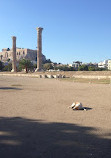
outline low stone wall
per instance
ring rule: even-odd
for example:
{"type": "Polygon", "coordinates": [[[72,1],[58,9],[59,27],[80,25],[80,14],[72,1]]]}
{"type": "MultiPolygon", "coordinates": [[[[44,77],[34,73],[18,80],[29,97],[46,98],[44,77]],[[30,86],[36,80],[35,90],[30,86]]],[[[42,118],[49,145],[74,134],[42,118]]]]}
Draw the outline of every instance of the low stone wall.
{"type": "Polygon", "coordinates": [[[77,76],[72,76],[73,78],[77,78],[90,79],[104,79],[111,78],[111,76],[89,76],[85,75],[87,76],[79,75],[75,75],[77,76]]]}
{"type": "Polygon", "coordinates": [[[62,71],[58,72],[43,72],[29,73],[25,74],[27,73],[18,73],[4,72],[0,72],[0,76],[15,76],[30,77],[45,78],[67,78],[65,77],[72,78],[78,78],[93,79],[104,79],[111,78],[111,71],[93,71],[95,72],[89,71],[91,72],[87,71],[75,71],[77,72],[73,71],[62,71]]]}
{"type": "Polygon", "coordinates": [[[42,74],[26,74],[12,73],[13,74],[9,73],[0,73],[0,76],[17,76],[21,77],[19,76],[24,77],[30,77],[43,78],[65,78],[65,76],[60,74],[55,75],[47,74],[48,75],[42,74]]]}

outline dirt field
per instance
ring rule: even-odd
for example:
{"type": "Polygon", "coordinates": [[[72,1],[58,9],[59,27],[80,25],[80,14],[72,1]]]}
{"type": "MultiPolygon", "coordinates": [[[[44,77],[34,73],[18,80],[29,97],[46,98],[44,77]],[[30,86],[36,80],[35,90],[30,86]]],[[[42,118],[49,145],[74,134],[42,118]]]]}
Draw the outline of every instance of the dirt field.
{"type": "Polygon", "coordinates": [[[54,79],[43,79],[24,77],[12,77],[0,76],[0,158],[91,158],[111,158],[111,85],[107,84],[97,84],[81,83],[71,82],[54,79]],[[87,111],[74,111],[68,108],[75,101],[83,102],[83,106],[87,107],[87,111]]]}

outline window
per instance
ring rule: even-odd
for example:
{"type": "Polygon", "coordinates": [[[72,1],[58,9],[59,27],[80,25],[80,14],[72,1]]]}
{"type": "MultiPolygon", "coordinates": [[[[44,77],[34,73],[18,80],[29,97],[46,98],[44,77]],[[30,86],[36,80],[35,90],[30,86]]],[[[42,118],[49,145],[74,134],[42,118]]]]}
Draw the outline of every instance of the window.
{"type": "Polygon", "coordinates": [[[6,51],[5,56],[6,57],[8,57],[8,53],[6,51]]]}

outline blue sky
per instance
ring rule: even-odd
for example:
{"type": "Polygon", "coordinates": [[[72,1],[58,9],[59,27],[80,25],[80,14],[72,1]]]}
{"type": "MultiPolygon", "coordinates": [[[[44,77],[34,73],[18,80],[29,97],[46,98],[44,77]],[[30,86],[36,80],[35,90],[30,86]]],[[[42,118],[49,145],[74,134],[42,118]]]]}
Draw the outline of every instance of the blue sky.
{"type": "Polygon", "coordinates": [[[37,45],[37,34],[36,27],[42,27],[44,28],[42,36],[43,40],[43,49],[42,51],[45,56],[55,62],[67,63],[71,63],[77,60],[84,62],[97,62],[101,61],[105,59],[111,59],[111,0],[1,0],[0,3],[0,52],[4,48],[8,47],[12,47],[12,41],[11,36],[17,36],[17,47],[36,49],[37,45]]]}

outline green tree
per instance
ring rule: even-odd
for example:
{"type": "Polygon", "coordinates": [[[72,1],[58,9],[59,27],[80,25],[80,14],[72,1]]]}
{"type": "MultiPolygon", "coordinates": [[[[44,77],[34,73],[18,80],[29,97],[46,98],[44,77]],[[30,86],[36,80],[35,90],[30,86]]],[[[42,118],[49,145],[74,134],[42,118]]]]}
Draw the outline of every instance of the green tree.
{"type": "Polygon", "coordinates": [[[57,69],[64,71],[75,71],[74,67],[70,67],[66,65],[63,65],[59,66],[55,66],[55,70],[59,70],[57,69]]]}
{"type": "Polygon", "coordinates": [[[43,64],[43,69],[46,70],[53,69],[53,67],[51,63],[45,63],[47,64],[43,64]]]}
{"type": "Polygon", "coordinates": [[[80,66],[79,66],[78,70],[81,71],[88,71],[88,66],[84,64],[80,66]]]}
{"type": "Polygon", "coordinates": [[[0,61],[0,71],[2,71],[4,66],[3,64],[4,63],[0,61]]]}
{"type": "Polygon", "coordinates": [[[8,64],[4,66],[3,71],[11,71],[12,69],[12,63],[8,63],[8,64]]]}
{"type": "Polygon", "coordinates": [[[106,68],[100,68],[98,67],[97,66],[96,71],[108,71],[108,69],[106,68]]]}
{"type": "Polygon", "coordinates": [[[45,59],[47,60],[43,61],[43,64],[50,63],[51,63],[53,62],[49,59],[45,59]]]}
{"type": "Polygon", "coordinates": [[[36,69],[37,68],[37,64],[35,64],[32,66],[36,69]]]}
{"type": "Polygon", "coordinates": [[[93,66],[89,66],[88,69],[90,71],[95,71],[95,67],[93,66]]]}
{"type": "Polygon", "coordinates": [[[23,60],[20,60],[19,64],[19,68],[27,70],[26,71],[27,74],[29,70],[32,69],[33,66],[30,60],[26,59],[21,59],[23,60]]]}

